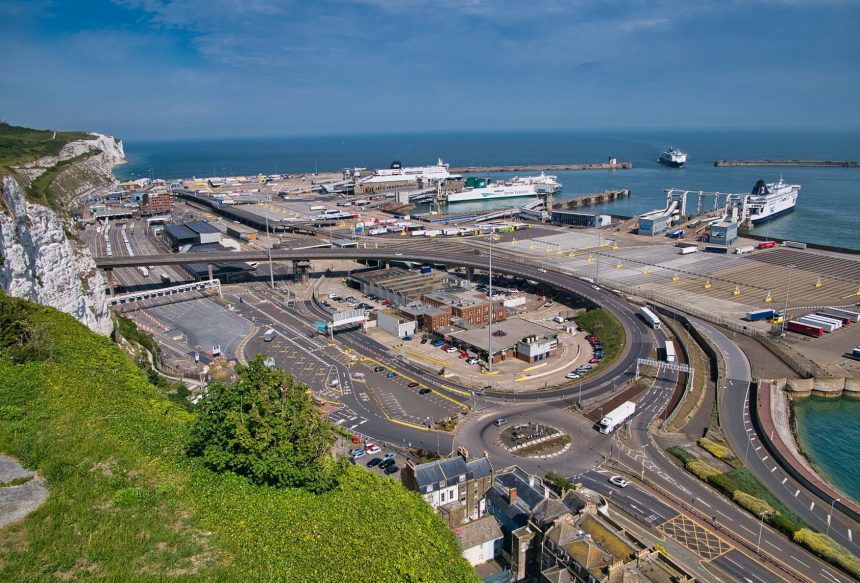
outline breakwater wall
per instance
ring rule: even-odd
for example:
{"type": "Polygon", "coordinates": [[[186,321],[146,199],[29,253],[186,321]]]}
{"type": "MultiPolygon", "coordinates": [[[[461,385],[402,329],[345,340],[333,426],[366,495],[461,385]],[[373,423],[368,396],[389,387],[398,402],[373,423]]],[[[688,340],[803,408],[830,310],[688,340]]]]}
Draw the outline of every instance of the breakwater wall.
{"type": "Polygon", "coordinates": [[[717,160],[713,163],[715,167],[739,167],[760,166],[764,167],[773,166],[796,167],[832,167],[855,168],[860,168],[860,162],[854,161],[829,161],[807,160],[717,160]]]}
{"type": "MultiPolygon", "coordinates": [[[[808,249],[816,249],[843,253],[856,255],[860,255],[860,249],[855,249],[829,245],[805,242],[808,249]]],[[[771,241],[777,241],[778,243],[782,243],[787,240],[772,236],[759,235],[752,233],[744,233],[742,237],[762,241],[768,240],[771,241]]],[[[797,239],[792,239],[793,241],[797,241],[797,239]]]]}
{"type": "Polygon", "coordinates": [[[619,189],[621,190],[606,191],[599,193],[588,194],[569,199],[560,200],[553,203],[552,210],[566,210],[585,207],[610,202],[621,199],[630,197],[633,192],[629,189],[619,189]]]}
{"type": "Polygon", "coordinates": [[[483,173],[506,172],[568,171],[585,170],[610,170],[633,169],[633,162],[622,162],[612,161],[603,163],[564,164],[544,165],[503,165],[481,166],[472,166],[453,168],[449,168],[450,171],[456,173],[483,173]]]}

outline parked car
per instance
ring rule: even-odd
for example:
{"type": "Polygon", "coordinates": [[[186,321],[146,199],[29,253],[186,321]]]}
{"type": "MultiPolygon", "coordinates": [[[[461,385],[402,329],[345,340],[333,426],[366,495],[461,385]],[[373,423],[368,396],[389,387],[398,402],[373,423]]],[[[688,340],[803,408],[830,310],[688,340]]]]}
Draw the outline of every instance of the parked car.
{"type": "Polygon", "coordinates": [[[443,342],[442,344],[438,346],[441,350],[446,350],[450,347],[449,346],[448,344],[443,342]]]}
{"type": "Polygon", "coordinates": [[[479,359],[475,357],[470,357],[466,359],[467,364],[477,364],[479,361],[479,359]]]}
{"type": "Polygon", "coordinates": [[[375,368],[374,366],[373,372],[382,372],[386,369],[385,368],[384,366],[376,366],[375,368]]]}
{"type": "Polygon", "coordinates": [[[413,388],[419,386],[419,384],[420,383],[412,381],[414,382],[410,382],[408,385],[409,388],[413,388]]]}
{"type": "Polygon", "coordinates": [[[396,377],[398,373],[391,371],[386,374],[386,377],[390,379],[396,377]]]}
{"type": "Polygon", "coordinates": [[[456,347],[450,346],[446,349],[446,353],[452,354],[456,352],[458,352],[458,350],[456,347]]]}
{"type": "Polygon", "coordinates": [[[377,445],[373,443],[369,443],[364,446],[365,452],[370,455],[374,455],[378,453],[381,453],[381,449],[377,445]]]}
{"type": "Polygon", "coordinates": [[[433,346],[436,347],[440,347],[446,343],[442,340],[437,340],[433,342],[433,346]]]}
{"type": "Polygon", "coordinates": [[[408,335],[403,337],[403,341],[412,341],[413,337],[408,335]]]}
{"type": "Polygon", "coordinates": [[[610,483],[619,487],[624,488],[628,486],[629,482],[623,478],[619,476],[613,475],[608,480],[610,483]]]}
{"type": "Polygon", "coordinates": [[[379,466],[382,470],[390,466],[395,464],[395,458],[393,457],[385,460],[380,463],[379,466]]]}
{"type": "Polygon", "coordinates": [[[581,378],[581,375],[573,371],[568,373],[567,372],[566,378],[571,379],[576,379],[581,378]]]}
{"type": "Polygon", "coordinates": [[[375,457],[371,459],[366,463],[366,467],[374,467],[380,464],[383,460],[384,459],[377,457],[375,457]]]}
{"type": "Polygon", "coordinates": [[[429,341],[428,340],[426,337],[421,339],[421,344],[425,344],[429,341]]]}
{"type": "Polygon", "coordinates": [[[388,452],[390,453],[387,453],[382,456],[382,460],[383,462],[388,460],[390,459],[394,459],[396,454],[394,453],[388,452]]]}
{"type": "Polygon", "coordinates": [[[459,360],[460,359],[464,359],[468,358],[468,354],[467,352],[463,352],[458,355],[459,360]]]}
{"type": "Polygon", "coordinates": [[[431,389],[426,387],[422,387],[419,391],[418,390],[419,394],[423,395],[431,393],[432,391],[431,389]]]}
{"type": "Polygon", "coordinates": [[[359,452],[363,452],[364,451],[364,447],[362,446],[360,446],[350,450],[349,455],[351,456],[359,452]]]}
{"type": "Polygon", "coordinates": [[[396,473],[400,469],[397,465],[391,464],[393,465],[387,466],[384,470],[385,475],[390,475],[396,473]]]}
{"type": "Polygon", "coordinates": [[[601,362],[601,359],[595,357],[590,359],[589,360],[588,362],[592,364],[597,364],[601,362]]]}
{"type": "Polygon", "coordinates": [[[501,427],[503,425],[507,423],[507,419],[503,417],[502,417],[495,420],[494,423],[497,427],[501,427]]]}
{"type": "Polygon", "coordinates": [[[351,455],[351,459],[355,460],[366,456],[367,454],[363,449],[361,450],[356,452],[351,455]]]}
{"type": "Polygon", "coordinates": [[[391,301],[387,299],[386,299],[381,302],[381,303],[383,306],[387,306],[391,304],[391,301]]]}

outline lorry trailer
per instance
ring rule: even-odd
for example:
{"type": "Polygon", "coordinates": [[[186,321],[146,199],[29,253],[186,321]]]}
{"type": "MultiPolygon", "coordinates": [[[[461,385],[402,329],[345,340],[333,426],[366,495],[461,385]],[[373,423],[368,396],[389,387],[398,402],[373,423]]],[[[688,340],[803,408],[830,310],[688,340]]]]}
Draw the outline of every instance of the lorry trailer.
{"type": "Polygon", "coordinates": [[[775,315],[775,311],[772,309],[762,309],[749,312],[746,319],[749,321],[758,321],[771,318],[775,315]]]}
{"type": "Polygon", "coordinates": [[[855,312],[838,308],[826,308],[818,310],[818,313],[829,316],[839,318],[847,319],[853,322],[860,322],[860,313],[855,312]]]}
{"type": "Polygon", "coordinates": [[[634,402],[626,401],[602,418],[598,424],[599,431],[604,434],[609,434],[635,414],[636,406],[634,402]]]}
{"type": "Polygon", "coordinates": [[[709,245],[704,247],[705,252],[725,254],[729,253],[728,252],[728,248],[726,247],[709,245]]]}
{"type": "Polygon", "coordinates": [[[818,321],[834,325],[836,329],[842,328],[843,324],[842,320],[829,317],[822,316],[812,313],[804,316],[803,317],[814,321],[818,321]]]}
{"type": "Polygon", "coordinates": [[[755,250],[755,247],[750,245],[751,246],[743,246],[735,248],[735,254],[739,255],[752,252],[755,250]]]}
{"type": "Polygon", "coordinates": [[[804,335],[814,337],[822,337],[825,331],[820,327],[806,324],[793,320],[786,323],[786,330],[787,330],[804,335]]]}
{"type": "Polygon", "coordinates": [[[697,252],[697,247],[693,246],[685,246],[683,247],[679,247],[679,249],[678,253],[681,254],[688,254],[697,252]]]}
{"type": "Polygon", "coordinates": [[[831,322],[827,322],[815,319],[810,317],[802,317],[795,320],[798,322],[806,325],[818,327],[823,329],[826,333],[830,333],[834,332],[837,328],[837,326],[831,322]]]}
{"type": "Polygon", "coordinates": [[[667,340],[665,343],[665,349],[664,347],[665,355],[665,359],[667,363],[674,363],[676,360],[676,356],[675,347],[673,341],[667,340]]]}
{"type": "Polygon", "coordinates": [[[644,306],[640,308],[639,313],[640,315],[647,324],[654,329],[660,329],[660,321],[658,317],[648,308],[644,306]]]}
{"type": "Polygon", "coordinates": [[[777,243],[774,241],[763,241],[758,244],[758,248],[760,249],[773,248],[777,246],[777,243]]]}

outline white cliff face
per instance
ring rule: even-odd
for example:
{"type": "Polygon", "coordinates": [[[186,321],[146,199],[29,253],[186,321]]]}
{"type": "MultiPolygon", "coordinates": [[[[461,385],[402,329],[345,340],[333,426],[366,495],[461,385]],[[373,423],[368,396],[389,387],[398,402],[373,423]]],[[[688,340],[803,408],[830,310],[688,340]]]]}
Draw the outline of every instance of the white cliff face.
{"type": "MultiPolygon", "coordinates": [[[[77,245],[67,237],[61,219],[49,208],[27,202],[17,181],[12,176],[3,176],[0,198],[0,241],[2,245],[2,263],[0,267],[0,286],[10,295],[53,307],[71,315],[99,334],[108,335],[112,332],[112,324],[106,301],[104,278],[86,248],[77,245]]],[[[122,144],[109,137],[94,134],[94,139],[66,144],[58,159],[64,160],[97,148],[100,152],[79,163],[73,164],[63,171],[78,178],[67,182],[70,186],[63,191],[63,198],[67,201],[114,180],[111,171],[113,166],[124,161],[122,144]]],[[[18,170],[33,179],[59,160],[46,158],[18,170]]]]}

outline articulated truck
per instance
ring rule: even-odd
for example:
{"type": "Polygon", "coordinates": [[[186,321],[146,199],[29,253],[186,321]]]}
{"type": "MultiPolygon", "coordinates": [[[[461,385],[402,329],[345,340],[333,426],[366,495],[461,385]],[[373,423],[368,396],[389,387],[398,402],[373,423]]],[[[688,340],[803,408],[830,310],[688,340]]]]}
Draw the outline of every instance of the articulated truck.
{"type": "Polygon", "coordinates": [[[609,434],[631,417],[635,412],[636,406],[634,402],[625,402],[602,418],[598,424],[599,431],[604,434],[609,434]]]}

